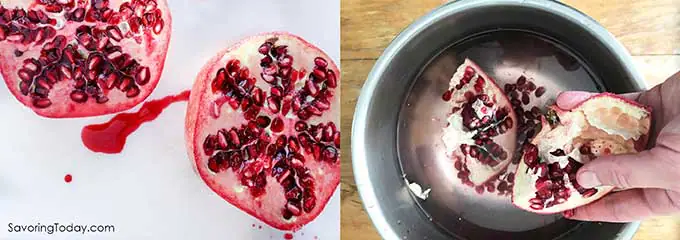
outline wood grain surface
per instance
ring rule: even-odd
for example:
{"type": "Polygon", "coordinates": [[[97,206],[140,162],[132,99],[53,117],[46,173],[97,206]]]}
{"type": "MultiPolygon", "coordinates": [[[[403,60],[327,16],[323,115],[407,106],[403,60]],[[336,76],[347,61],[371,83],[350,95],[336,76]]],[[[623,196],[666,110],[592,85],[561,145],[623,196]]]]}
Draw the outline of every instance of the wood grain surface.
{"type": "MultiPolygon", "coordinates": [[[[380,239],[365,211],[361,203],[353,177],[350,144],[351,127],[356,101],[366,77],[378,57],[393,38],[410,23],[447,1],[437,0],[342,0],[341,10],[342,44],[341,49],[342,81],[342,147],[343,151],[342,162],[342,184],[341,205],[342,239],[361,240],[380,239]]],[[[633,56],[638,68],[642,71],[650,85],[658,84],[680,69],[680,0],[564,0],[564,2],[589,15],[598,21],[623,43],[633,56]]],[[[635,240],[680,240],[680,216],[676,217],[662,217],[646,220],[635,236],[635,240]]]]}

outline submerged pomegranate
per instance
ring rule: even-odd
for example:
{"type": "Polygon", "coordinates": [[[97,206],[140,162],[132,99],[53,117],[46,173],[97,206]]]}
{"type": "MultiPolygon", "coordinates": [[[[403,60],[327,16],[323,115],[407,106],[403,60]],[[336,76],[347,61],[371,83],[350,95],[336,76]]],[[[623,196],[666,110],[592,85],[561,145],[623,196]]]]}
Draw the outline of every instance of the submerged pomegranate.
{"type": "Polygon", "coordinates": [[[144,100],[156,86],[163,68],[171,34],[171,17],[166,0],[11,0],[0,2],[0,71],[11,93],[23,104],[44,117],[61,118],[95,116],[122,111],[133,107],[144,100]]]}
{"type": "Polygon", "coordinates": [[[299,37],[286,33],[267,33],[248,38],[221,52],[207,63],[200,72],[192,89],[186,121],[186,134],[189,153],[201,177],[211,189],[227,201],[251,215],[276,228],[283,230],[295,230],[315,219],[322,211],[339,183],[340,173],[339,84],[340,80],[338,68],[324,52],[299,37]]]}
{"type": "Polygon", "coordinates": [[[458,178],[468,185],[473,186],[481,185],[501,172],[506,168],[513,156],[516,145],[517,130],[517,117],[512,107],[511,103],[493,79],[487,75],[474,63],[467,58],[458,68],[450,82],[450,88],[442,97],[445,101],[450,102],[452,110],[448,118],[448,124],[444,130],[442,138],[447,150],[456,160],[455,166],[458,171],[458,178]]]}
{"type": "Polygon", "coordinates": [[[614,188],[607,186],[586,189],[576,182],[576,173],[583,164],[605,155],[634,153],[642,150],[646,143],[651,121],[651,110],[639,104],[609,93],[603,93],[590,97],[572,110],[564,110],[552,105],[547,116],[541,116],[541,130],[530,143],[523,145],[523,156],[516,173],[512,204],[528,211],[544,214],[556,213],[572,209],[587,204],[600,198],[614,188]]]}

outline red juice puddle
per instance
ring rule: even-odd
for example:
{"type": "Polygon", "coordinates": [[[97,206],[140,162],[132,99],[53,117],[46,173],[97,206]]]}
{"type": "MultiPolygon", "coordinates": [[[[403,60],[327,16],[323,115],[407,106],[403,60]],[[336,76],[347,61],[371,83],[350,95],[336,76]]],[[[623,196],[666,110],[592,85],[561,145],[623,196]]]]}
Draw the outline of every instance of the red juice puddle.
{"type": "Polygon", "coordinates": [[[291,233],[286,233],[285,235],[284,233],[284,238],[288,240],[294,239],[293,238],[293,234],[291,233]]]}
{"type": "Polygon", "coordinates": [[[106,123],[90,125],[84,127],[81,132],[81,138],[85,146],[89,149],[94,152],[112,154],[119,153],[123,150],[127,137],[140,127],[143,123],[151,121],[157,118],[163,110],[173,103],[189,100],[190,91],[186,90],[176,95],[167,96],[161,99],[149,101],[143,104],[139,111],[132,113],[119,113],[106,123]]]}
{"type": "Polygon", "coordinates": [[[64,180],[66,183],[70,183],[72,180],[72,176],[71,174],[67,174],[64,176],[64,180]]]}

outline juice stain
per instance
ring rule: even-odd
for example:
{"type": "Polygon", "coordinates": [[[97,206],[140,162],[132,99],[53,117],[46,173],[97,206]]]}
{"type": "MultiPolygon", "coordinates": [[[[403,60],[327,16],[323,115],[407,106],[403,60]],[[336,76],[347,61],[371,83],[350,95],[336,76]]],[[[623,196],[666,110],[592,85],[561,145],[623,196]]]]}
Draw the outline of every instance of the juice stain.
{"type": "Polygon", "coordinates": [[[119,113],[106,123],[90,125],[84,127],[81,132],[81,138],[84,145],[89,149],[94,152],[112,154],[119,153],[123,150],[127,137],[140,127],[144,123],[151,121],[157,118],[163,110],[173,103],[189,100],[190,91],[186,90],[176,95],[167,96],[161,99],[149,101],[143,104],[139,111],[132,113],[119,113]]]}

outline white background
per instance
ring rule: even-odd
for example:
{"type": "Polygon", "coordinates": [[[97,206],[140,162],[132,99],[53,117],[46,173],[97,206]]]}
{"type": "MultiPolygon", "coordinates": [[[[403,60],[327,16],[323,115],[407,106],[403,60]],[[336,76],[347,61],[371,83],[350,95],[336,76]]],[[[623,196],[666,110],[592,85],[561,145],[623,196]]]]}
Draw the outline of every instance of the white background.
{"type": "MultiPolygon", "coordinates": [[[[20,104],[4,87],[0,87],[0,190],[0,239],[282,239],[285,233],[271,228],[226,202],[211,191],[194,171],[185,149],[184,138],[184,117],[186,102],[172,104],[155,121],[147,123],[130,136],[122,153],[110,155],[92,153],[83,146],[80,137],[82,127],[89,124],[107,122],[113,115],[79,119],[48,119],[40,117],[20,104]],[[9,233],[8,224],[54,224],[96,224],[115,225],[116,233],[91,233],[84,235],[69,233],[9,233]],[[74,175],[71,183],[64,183],[65,173],[74,175]]],[[[148,100],[178,93],[189,88],[202,65],[218,51],[248,35],[270,31],[287,31],[300,36],[324,50],[339,65],[340,52],[340,1],[296,0],[243,1],[231,0],[168,0],[173,16],[173,32],[165,68],[159,84],[148,100]]],[[[331,200],[318,218],[294,234],[294,239],[340,239],[340,195],[338,186],[331,200]]]]}

